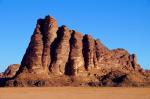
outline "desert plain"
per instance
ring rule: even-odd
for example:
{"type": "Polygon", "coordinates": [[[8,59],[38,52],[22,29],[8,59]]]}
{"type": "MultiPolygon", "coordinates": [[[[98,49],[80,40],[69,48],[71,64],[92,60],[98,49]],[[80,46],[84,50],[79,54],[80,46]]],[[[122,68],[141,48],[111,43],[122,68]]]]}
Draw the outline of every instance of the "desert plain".
{"type": "Polygon", "coordinates": [[[150,99],[150,88],[135,88],[117,87],[41,87],[37,88],[37,87],[18,88],[14,88],[8,87],[10,88],[0,88],[0,99],[150,99]]]}

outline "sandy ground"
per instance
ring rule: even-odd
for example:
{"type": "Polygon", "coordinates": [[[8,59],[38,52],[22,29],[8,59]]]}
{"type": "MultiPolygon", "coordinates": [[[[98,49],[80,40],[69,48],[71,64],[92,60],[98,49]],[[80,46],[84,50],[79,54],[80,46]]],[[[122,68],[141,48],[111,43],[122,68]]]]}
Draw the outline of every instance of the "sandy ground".
{"type": "Polygon", "coordinates": [[[150,99],[150,88],[116,88],[102,87],[98,88],[80,87],[46,87],[44,88],[0,88],[0,99],[150,99]]]}

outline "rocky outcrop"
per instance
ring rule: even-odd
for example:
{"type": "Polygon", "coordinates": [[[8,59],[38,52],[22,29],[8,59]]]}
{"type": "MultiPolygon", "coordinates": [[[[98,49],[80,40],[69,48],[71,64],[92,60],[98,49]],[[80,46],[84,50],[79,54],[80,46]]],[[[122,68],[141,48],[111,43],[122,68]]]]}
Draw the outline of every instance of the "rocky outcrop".
{"type": "Polygon", "coordinates": [[[58,32],[58,38],[56,39],[57,41],[57,45],[55,42],[56,49],[55,47],[53,53],[55,54],[51,55],[55,58],[53,60],[50,68],[52,73],[55,74],[64,74],[65,72],[65,67],[69,57],[70,48],[70,44],[69,41],[71,36],[71,32],[66,26],[62,26],[62,28],[61,26],[58,32]]]}
{"type": "Polygon", "coordinates": [[[95,40],[92,36],[88,35],[83,35],[75,30],[71,30],[65,26],[58,27],[55,19],[51,16],[47,16],[43,19],[39,19],[37,22],[36,27],[32,36],[28,47],[22,60],[21,65],[19,69],[15,69],[15,73],[10,70],[6,70],[3,74],[13,78],[5,80],[6,83],[1,84],[7,86],[94,86],[130,86],[134,85],[139,86],[145,86],[143,85],[150,86],[149,72],[144,71],[137,62],[136,54],[131,54],[127,51],[123,49],[117,49],[111,50],[104,46],[100,40],[95,40]],[[132,82],[132,85],[128,84],[132,82]]]}
{"type": "Polygon", "coordinates": [[[77,75],[78,73],[83,71],[84,66],[84,62],[82,50],[82,45],[83,47],[82,41],[83,35],[75,31],[73,31],[71,36],[70,43],[70,50],[68,63],[66,69],[66,74],[71,75],[77,75]]]}
{"type": "Polygon", "coordinates": [[[56,20],[50,16],[46,16],[45,19],[39,19],[36,26],[35,30],[31,38],[31,41],[22,61],[20,71],[39,74],[44,73],[48,74],[51,73],[55,75],[65,75],[63,74],[72,75],[79,75],[77,74],[85,71],[89,71],[95,68],[99,68],[103,67],[110,68],[121,68],[125,70],[130,71],[139,70],[140,68],[136,61],[136,57],[135,54],[130,55],[126,50],[122,49],[110,50],[103,45],[100,41],[101,40],[95,40],[89,35],[84,35],[84,36],[80,33],[73,30],[70,30],[65,26],[58,28],[56,20]]]}
{"type": "Polygon", "coordinates": [[[20,67],[20,65],[18,64],[11,64],[13,65],[9,65],[6,70],[2,73],[0,73],[0,87],[2,87],[6,86],[6,81],[7,81],[14,78],[16,74],[20,67]]]}
{"type": "Polygon", "coordinates": [[[7,78],[11,78],[15,76],[17,71],[19,70],[20,66],[19,64],[13,64],[9,66],[8,67],[5,71],[4,70],[3,77],[7,78]]]}
{"type": "Polygon", "coordinates": [[[93,37],[89,35],[85,35],[83,39],[83,42],[84,46],[83,44],[84,49],[83,50],[85,62],[85,66],[87,70],[90,69],[92,69],[94,66],[94,58],[95,50],[94,52],[95,47],[95,43],[93,38],[91,38],[93,37]]]}
{"type": "Polygon", "coordinates": [[[40,30],[41,26],[40,27],[39,20],[36,26],[35,30],[31,38],[31,41],[28,47],[21,63],[20,72],[33,72],[38,73],[43,72],[42,61],[43,44],[42,36],[43,37],[40,30]]]}
{"type": "Polygon", "coordinates": [[[95,50],[94,57],[94,65],[96,68],[100,68],[102,66],[100,65],[102,62],[102,60],[105,55],[109,54],[110,50],[102,44],[100,40],[95,40],[95,45],[94,52],[95,50]]]}
{"type": "Polygon", "coordinates": [[[3,73],[0,73],[0,78],[4,77],[3,76],[3,73]]]}
{"type": "Polygon", "coordinates": [[[21,65],[20,71],[33,72],[38,74],[41,73],[48,73],[49,68],[51,61],[51,54],[50,56],[51,50],[51,46],[55,39],[56,39],[58,27],[56,22],[55,19],[50,16],[46,16],[45,19],[39,19],[37,22],[37,24],[33,34],[31,38],[31,41],[23,58],[21,65]]]}
{"type": "Polygon", "coordinates": [[[41,33],[43,37],[42,39],[43,41],[43,45],[42,60],[42,65],[44,69],[45,70],[47,71],[49,67],[51,62],[51,58],[52,58],[50,54],[51,52],[51,46],[55,39],[56,39],[57,35],[57,33],[56,33],[58,29],[57,23],[55,19],[50,16],[46,16],[42,23],[40,24],[41,28],[41,33]]]}

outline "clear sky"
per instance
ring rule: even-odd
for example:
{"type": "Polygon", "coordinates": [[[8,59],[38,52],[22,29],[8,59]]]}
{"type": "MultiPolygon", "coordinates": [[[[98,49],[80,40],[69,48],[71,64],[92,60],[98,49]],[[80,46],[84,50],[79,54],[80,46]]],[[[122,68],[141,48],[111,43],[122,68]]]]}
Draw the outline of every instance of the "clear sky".
{"type": "Polygon", "coordinates": [[[41,17],[42,19],[46,15],[52,15],[58,22],[59,26],[63,24],[67,26],[71,29],[74,29],[84,34],[91,34],[95,38],[99,38],[107,47],[111,49],[118,48],[122,48],[126,49],[131,53],[136,53],[138,57],[138,62],[142,67],[146,69],[150,69],[150,10],[150,0],[0,0],[0,72],[4,71],[9,64],[20,63],[23,56],[27,47],[36,24],[36,20],[41,17]]]}

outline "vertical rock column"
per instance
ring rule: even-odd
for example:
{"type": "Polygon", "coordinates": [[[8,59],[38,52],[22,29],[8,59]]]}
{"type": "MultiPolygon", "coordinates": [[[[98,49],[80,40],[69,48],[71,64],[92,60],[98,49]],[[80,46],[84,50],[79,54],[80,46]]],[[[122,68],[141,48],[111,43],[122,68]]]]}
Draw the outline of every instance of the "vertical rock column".
{"type": "Polygon", "coordinates": [[[50,56],[51,52],[51,46],[52,42],[56,39],[57,35],[57,32],[58,28],[56,20],[50,16],[46,16],[44,21],[45,21],[43,24],[43,26],[41,30],[43,35],[43,40],[44,44],[43,49],[42,61],[42,65],[45,71],[48,71],[49,69],[49,68],[51,61],[51,54],[50,56]]]}
{"type": "Polygon", "coordinates": [[[70,46],[69,41],[71,36],[71,32],[69,30],[66,26],[62,26],[58,31],[58,38],[56,39],[58,39],[57,43],[59,43],[55,45],[57,45],[54,56],[54,59],[51,65],[51,70],[53,74],[59,74],[57,75],[64,74],[65,72],[65,67],[68,60],[70,50],[70,46]]]}
{"type": "Polygon", "coordinates": [[[139,71],[141,68],[137,63],[137,58],[135,54],[133,54],[129,56],[130,58],[129,57],[131,64],[130,68],[131,66],[135,71],[139,71]]]}
{"type": "Polygon", "coordinates": [[[94,58],[95,50],[94,52],[95,48],[95,42],[93,38],[89,35],[85,35],[83,39],[83,45],[84,49],[83,47],[83,52],[85,64],[85,68],[88,70],[94,67],[94,58]]]}
{"type": "MultiPolygon", "coordinates": [[[[73,31],[70,41],[70,50],[69,61],[68,62],[70,63],[67,64],[70,69],[68,71],[70,71],[70,75],[76,75],[83,70],[84,66],[84,61],[82,51],[82,46],[83,48],[82,42],[82,38],[83,38],[82,34],[81,34],[77,32],[73,31]]],[[[67,69],[65,70],[67,71],[67,69]]]]}
{"type": "Polygon", "coordinates": [[[100,41],[101,40],[95,40],[95,56],[93,56],[97,59],[97,63],[98,65],[101,61],[103,56],[104,55],[108,53],[109,53],[109,49],[104,46],[100,41]]]}
{"type": "Polygon", "coordinates": [[[56,22],[55,19],[49,16],[46,16],[45,19],[39,19],[36,26],[35,30],[32,36],[31,41],[22,61],[21,66],[19,70],[20,71],[28,70],[29,72],[42,73],[40,72],[48,73],[48,67],[50,66],[51,58],[51,47],[52,41],[53,43],[57,36],[57,33],[58,27],[56,22]]]}
{"type": "Polygon", "coordinates": [[[31,40],[29,45],[23,58],[20,69],[18,70],[28,70],[30,72],[39,73],[43,72],[42,61],[41,62],[42,58],[43,44],[42,36],[40,30],[41,27],[39,23],[39,20],[38,20],[35,30],[31,38],[31,40]]]}

